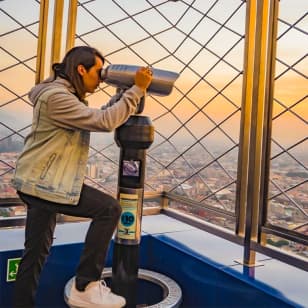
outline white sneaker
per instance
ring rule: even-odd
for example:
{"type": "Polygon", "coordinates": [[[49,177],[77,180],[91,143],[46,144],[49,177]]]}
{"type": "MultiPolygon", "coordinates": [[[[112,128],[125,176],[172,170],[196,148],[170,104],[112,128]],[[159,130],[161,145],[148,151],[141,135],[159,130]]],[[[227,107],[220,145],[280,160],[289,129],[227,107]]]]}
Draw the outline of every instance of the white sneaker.
{"type": "Polygon", "coordinates": [[[126,302],[125,298],[121,296],[112,293],[103,280],[93,282],[89,283],[84,291],[78,291],[75,286],[75,279],[74,279],[68,298],[67,302],[70,307],[85,307],[89,308],[93,307],[98,308],[119,308],[125,306],[126,302]]]}

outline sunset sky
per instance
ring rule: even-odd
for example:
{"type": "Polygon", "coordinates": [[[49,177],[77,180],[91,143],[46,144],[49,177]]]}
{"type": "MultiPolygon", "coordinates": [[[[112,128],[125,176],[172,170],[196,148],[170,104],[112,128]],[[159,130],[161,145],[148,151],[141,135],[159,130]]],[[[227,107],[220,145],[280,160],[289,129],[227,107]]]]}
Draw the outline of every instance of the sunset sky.
{"type": "MultiPolygon", "coordinates": [[[[164,135],[168,136],[183,122],[187,121],[197,113],[194,119],[187,124],[195,135],[201,135],[213,125],[197,109],[204,106],[204,110],[217,124],[241,105],[242,77],[239,73],[243,68],[244,42],[241,38],[245,30],[245,13],[246,5],[239,0],[221,1],[211,9],[214,1],[181,1],[177,2],[157,0],[147,1],[135,1],[125,0],[117,1],[105,0],[91,2],[78,8],[77,25],[77,34],[76,45],[87,43],[101,50],[109,63],[124,63],[140,65],[149,65],[182,73],[170,97],[160,97],[148,98],[145,113],[156,119],[164,135]],[[213,98],[233,78],[232,84],[223,91],[224,96],[213,98]],[[166,112],[166,108],[173,111],[178,120],[172,115],[161,116],[166,112]],[[235,15],[221,28],[233,11],[235,15]],[[199,80],[206,73],[206,82],[199,80]],[[200,121],[205,121],[203,127],[200,132],[200,121]],[[193,3],[192,7],[188,7],[187,3],[193,3]],[[224,55],[224,61],[219,60],[224,55]],[[133,19],[127,17],[132,14],[133,19]]],[[[0,106],[0,121],[15,129],[21,129],[31,122],[32,108],[23,102],[28,100],[26,94],[34,84],[36,59],[37,38],[32,34],[37,34],[38,28],[39,5],[36,1],[28,0],[23,1],[15,0],[0,1],[0,106]],[[19,61],[25,61],[23,65],[16,65],[19,61]],[[28,29],[19,29],[23,24],[28,29]],[[23,98],[18,100],[17,95],[23,98]]],[[[307,58],[308,42],[307,38],[308,24],[307,13],[305,18],[300,19],[308,9],[308,2],[304,0],[281,0],[280,5],[277,54],[275,93],[274,117],[288,107],[293,107],[273,122],[273,131],[275,138],[288,140],[286,145],[295,140],[300,140],[307,136],[308,105],[307,96],[308,83],[307,78],[307,58]],[[289,30],[289,25],[295,23],[297,28],[289,30]],[[299,119],[295,114],[299,114],[304,121],[299,119]],[[293,65],[293,70],[287,67],[293,65]]],[[[115,90],[102,85],[106,92],[99,92],[90,98],[91,107],[99,107],[115,90]]],[[[225,126],[229,129],[235,128],[238,133],[239,118],[236,114],[225,126]]],[[[48,57],[50,53],[50,40],[52,24],[53,1],[50,1],[48,57]]],[[[63,35],[65,40],[68,1],[65,1],[63,35]]],[[[44,71],[47,77],[49,63],[44,71]]]]}

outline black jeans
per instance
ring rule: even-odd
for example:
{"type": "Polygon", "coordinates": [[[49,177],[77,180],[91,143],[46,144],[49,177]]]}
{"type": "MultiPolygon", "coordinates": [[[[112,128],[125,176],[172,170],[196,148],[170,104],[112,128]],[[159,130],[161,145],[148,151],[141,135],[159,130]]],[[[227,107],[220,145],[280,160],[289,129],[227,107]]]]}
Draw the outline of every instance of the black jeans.
{"type": "Polygon", "coordinates": [[[111,238],[116,227],[121,213],[121,208],[117,200],[106,194],[89,186],[85,185],[83,187],[78,205],[65,205],[48,201],[19,192],[17,193],[27,206],[27,217],[25,231],[25,247],[21,262],[20,262],[16,279],[13,303],[15,307],[33,307],[40,274],[49,252],[53,239],[53,235],[56,224],[56,217],[57,213],[66,214],[72,216],[92,218],[92,221],[88,229],[82,254],[76,272],[76,287],[80,290],[84,289],[89,282],[99,280],[104,266],[106,256],[111,238]]]}

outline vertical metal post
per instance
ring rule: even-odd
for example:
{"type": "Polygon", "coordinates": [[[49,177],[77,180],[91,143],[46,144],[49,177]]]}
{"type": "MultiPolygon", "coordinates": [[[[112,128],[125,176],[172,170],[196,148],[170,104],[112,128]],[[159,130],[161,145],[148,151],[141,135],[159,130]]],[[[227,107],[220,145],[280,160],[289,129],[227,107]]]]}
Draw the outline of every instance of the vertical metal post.
{"type": "MultiPolygon", "coordinates": [[[[40,6],[39,29],[37,51],[36,76],[35,80],[36,84],[40,82],[44,79],[44,72],[46,56],[46,46],[47,38],[48,22],[49,4],[49,0],[41,0],[40,6]]],[[[56,0],[54,3],[54,12],[53,25],[51,47],[51,56],[50,60],[51,64],[60,61],[62,42],[62,34],[63,16],[64,0],[56,0]]],[[[75,43],[76,21],[77,12],[78,0],[70,0],[70,4],[68,10],[67,35],[66,33],[66,52],[73,47],[75,43]]],[[[52,72],[50,66],[50,73],[52,72]]]]}
{"type": "Polygon", "coordinates": [[[48,20],[48,16],[49,0],[41,0],[40,5],[39,29],[38,38],[37,51],[36,70],[35,83],[37,84],[43,80],[44,78],[45,55],[46,50],[47,28],[48,20]]]}
{"type": "Polygon", "coordinates": [[[67,29],[66,46],[66,51],[70,50],[75,44],[76,23],[77,15],[77,7],[78,1],[76,0],[70,0],[69,10],[68,19],[67,29]]]}
{"type": "Polygon", "coordinates": [[[56,2],[55,0],[54,13],[53,27],[52,42],[51,61],[51,65],[52,64],[56,62],[59,62],[60,58],[61,51],[62,33],[63,13],[64,0],[57,0],[56,2]]]}
{"type": "Polygon", "coordinates": [[[251,248],[251,242],[257,240],[260,202],[260,197],[261,185],[263,181],[261,177],[262,173],[262,159],[264,155],[264,117],[268,79],[267,67],[268,61],[268,39],[269,17],[270,6],[272,1],[257,1],[256,20],[256,33],[254,71],[254,78],[252,95],[251,121],[249,154],[248,175],[247,200],[247,205],[245,226],[244,249],[244,264],[249,266],[255,264],[255,252],[251,248]]]}
{"type": "Polygon", "coordinates": [[[168,209],[169,205],[169,198],[167,197],[166,196],[164,192],[163,193],[161,197],[161,200],[160,205],[161,209],[168,209]]]}
{"type": "Polygon", "coordinates": [[[266,236],[261,235],[261,227],[266,224],[267,216],[268,193],[270,166],[271,146],[272,124],[272,112],[273,106],[274,84],[276,57],[277,36],[278,20],[279,0],[274,0],[270,2],[269,17],[269,27],[268,46],[267,51],[268,51],[267,74],[267,83],[265,99],[264,126],[263,154],[262,161],[262,174],[261,178],[262,180],[260,192],[260,211],[258,229],[258,241],[265,246],[266,236]]]}
{"type": "Polygon", "coordinates": [[[240,138],[239,145],[240,143],[238,162],[238,177],[236,193],[237,194],[236,203],[236,216],[237,220],[236,225],[236,233],[244,238],[245,230],[245,222],[247,194],[249,149],[251,117],[251,112],[252,104],[254,75],[255,45],[256,17],[256,0],[251,0],[247,1],[246,12],[245,42],[244,59],[244,73],[243,80],[242,103],[242,110],[241,121],[240,138]]]}
{"type": "MultiPolygon", "coordinates": [[[[240,143],[242,145],[239,151],[238,167],[239,179],[237,185],[237,202],[236,206],[237,216],[236,233],[241,236],[244,236],[244,249],[243,264],[250,266],[255,265],[255,252],[251,248],[251,242],[260,238],[260,226],[261,204],[265,205],[264,193],[266,193],[265,185],[266,183],[265,178],[268,178],[268,162],[265,168],[265,162],[269,160],[270,121],[274,63],[273,64],[275,49],[273,36],[276,32],[276,27],[273,23],[277,18],[277,1],[264,0],[266,1],[251,0],[247,1],[246,18],[246,26],[245,55],[243,89],[243,95],[240,143]]],[[[266,214],[263,210],[263,219],[266,214]]]]}

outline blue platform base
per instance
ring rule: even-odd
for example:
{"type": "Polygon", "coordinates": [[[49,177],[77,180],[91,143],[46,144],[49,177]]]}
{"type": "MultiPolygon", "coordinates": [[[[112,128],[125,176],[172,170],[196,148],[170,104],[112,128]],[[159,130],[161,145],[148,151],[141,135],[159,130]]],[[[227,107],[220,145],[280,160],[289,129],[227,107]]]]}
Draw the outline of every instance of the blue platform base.
{"type": "MultiPolygon", "coordinates": [[[[183,300],[182,307],[197,308],[214,307],[308,307],[308,276],[306,272],[265,256],[258,255],[259,266],[248,269],[234,261],[242,258],[242,247],[163,215],[143,217],[143,231],[140,252],[140,267],[164,274],[176,281],[181,287],[183,294],[183,300]]],[[[67,307],[63,299],[63,292],[65,285],[70,278],[75,275],[75,271],[83,245],[83,241],[88,227],[88,222],[57,225],[54,243],[49,257],[42,273],[37,296],[37,307],[67,307]]],[[[8,271],[7,264],[9,259],[21,257],[24,238],[24,228],[0,230],[0,241],[1,245],[0,258],[0,308],[11,307],[14,281],[7,281],[8,271]]],[[[112,241],[105,266],[111,267],[113,245],[112,241]]]]}

